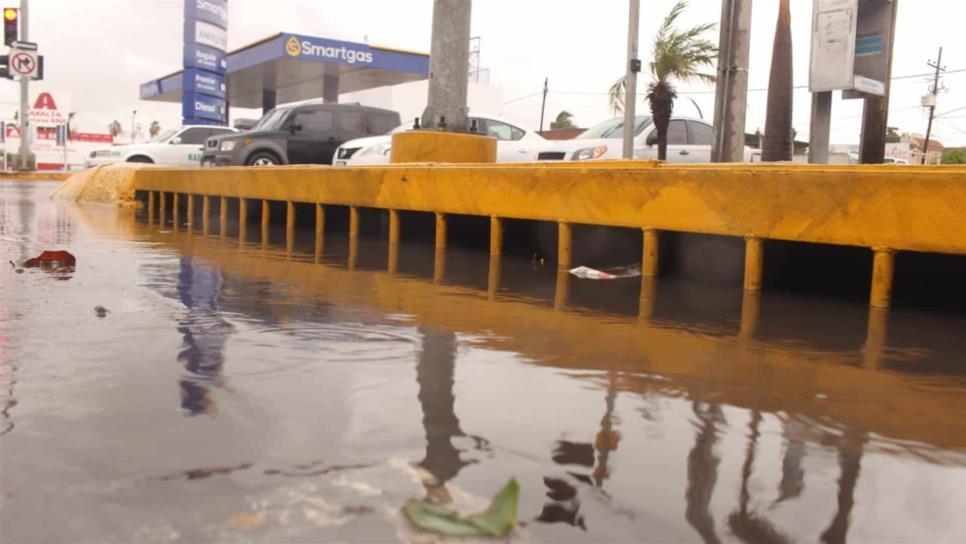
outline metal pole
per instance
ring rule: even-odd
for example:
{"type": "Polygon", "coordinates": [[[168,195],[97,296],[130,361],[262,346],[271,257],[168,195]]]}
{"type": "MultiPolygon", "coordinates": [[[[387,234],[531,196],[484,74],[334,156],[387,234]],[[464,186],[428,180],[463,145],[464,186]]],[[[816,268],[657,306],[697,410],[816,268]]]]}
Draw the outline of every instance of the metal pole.
{"type": "Polygon", "coordinates": [[[832,104],[832,91],[812,93],[812,107],[810,127],[809,162],[813,164],[827,164],[829,159],[830,131],[832,104]]]}
{"type": "MultiPolygon", "coordinates": [[[[20,81],[20,169],[27,170],[29,166],[28,160],[29,150],[29,136],[28,132],[29,128],[28,118],[29,108],[29,79],[21,76],[20,81]]],[[[29,41],[28,8],[29,0],[21,0],[19,17],[21,25],[19,35],[19,40],[25,42],[29,41]]]]}
{"type": "Polygon", "coordinates": [[[640,0],[629,0],[628,38],[627,51],[627,69],[625,77],[624,114],[623,139],[623,148],[622,157],[626,159],[633,158],[633,142],[636,116],[637,74],[639,70],[638,47],[640,0]]]}
{"type": "MultiPolygon", "coordinates": [[[[936,106],[934,102],[930,109],[929,119],[924,144],[922,165],[928,164],[928,151],[936,106]]],[[[936,69],[932,93],[935,98],[938,94],[939,86],[939,81],[942,63],[942,58],[943,48],[940,47],[937,61],[935,67],[936,69]]]]}
{"type": "Polygon", "coordinates": [[[747,103],[752,0],[723,0],[722,5],[721,25],[715,102],[714,127],[714,136],[712,150],[712,162],[740,162],[744,160],[745,130],[747,103]]]}
{"type": "Polygon", "coordinates": [[[135,131],[135,120],[137,111],[136,109],[132,111],[132,118],[130,135],[130,139],[132,144],[134,143],[135,131]]]}
{"type": "Polygon", "coordinates": [[[548,78],[545,78],[545,81],[543,91],[542,103],[541,107],[540,126],[540,133],[543,134],[544,121],[544,117],[546,101],[546,97],[548,92],[548,78]]]}

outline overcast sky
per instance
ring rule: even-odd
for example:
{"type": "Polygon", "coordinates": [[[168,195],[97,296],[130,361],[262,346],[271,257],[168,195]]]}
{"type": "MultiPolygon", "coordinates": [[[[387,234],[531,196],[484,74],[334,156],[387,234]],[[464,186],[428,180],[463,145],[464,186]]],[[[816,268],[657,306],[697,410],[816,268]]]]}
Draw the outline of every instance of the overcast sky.
{"type": "MultiPolygon", "coordinates": [[[[566,108],[580,126],[590,126],[610,116],[605,91],[624,72],[627,22],[627,0],[475,0],[473,7],[473,35],[482,37],[481,66],[490,70],[491,83],[502,89],[505,105],[502,114],[535,129],[540,115],[540,90],[545,76],[550,79],[547,118],[566,108]]],[[[101,112],[129,122],[132,108],[144,119],[159,119],[165,127],[179,123],[180,106],[138,102],[138,84],[180,69],[184,0],[30,0],[30,39],[39,43],[46,60],[46,87],[72,92],[72,110],[101,112]]],[[[421,51],[429,51],[432,0],[229,0],[229,45],[235,49],[279,30],[421,51]]],[[[927,61],[935,59],[939,46],[945,47],[944,63],[951,73],[944,78],[948,91],[940,96],[938,113],[965,108],[939,117],[933,131],[946,145],[966,145],[966,0],[900,0],[893,76],[905,76],[928,73],[927,61]]],[[[767,84],[778,0],[754,0],[750,88],[762,90],[767,84]]],[[[925,133],[926,114],[919,104],[929,85],[925,77],[896,80],[890,110],[890,124],[909,132],[925,133]]],[[[807,85],[812,1],[791,0],[796,85],[807,85]]],[[[832,143],[858,142],[861,102],[843,101],[837,96],[833,106],[832,143]]],[[[651,39],[674,0],[642,0],[640,39],[642,60],[649,62],[651,39]]],[[[676,113],[697,115],[692,97],[709,120],[713,115],[713,88],[699,83],[680,83],[676,113]]],[[[721,0],[692,0],[681,25],[718,21],[721,0]]],[[[795,92],[795,125],[801,138],[807,137],[810,99],[806,88],[795,92]]],[[[764,126],[765,92],[749,94],[748,131],[764,126]]],[[[17,94],[14,82],[0,82],[0,106],[13,112],[17,94]]],[[[716,30],[708,35],[717,44],[716,30]]]]}

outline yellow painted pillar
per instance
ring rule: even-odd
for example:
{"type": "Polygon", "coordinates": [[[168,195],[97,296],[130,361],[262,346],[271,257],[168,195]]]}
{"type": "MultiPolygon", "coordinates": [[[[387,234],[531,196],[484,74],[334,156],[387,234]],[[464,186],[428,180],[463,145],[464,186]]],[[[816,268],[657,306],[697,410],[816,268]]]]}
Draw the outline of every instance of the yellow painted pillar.
{"type": "Polygon", "coordinates": [[[246,198],[239,197],[239,216],[238,220],[239,222],[238,229],[240,246],[245,243],[247,236],[247,214],[248,202],[246,198]]]}
{"type": "MultiPolygon", "coordinates": [[[[503,228],[502,219],[496,216],[491,216],[490,227],[490,256],[498,256],[502,255],[503,239],[503,228]]],[[[491,257],[491,263],[493,260],[491,257]]]]}
{"type": "Polygon", "coordinates": [[[437,284],[442,282],[445,276],[446,262],[446,247],[438,247],[435,249],[434,260],[434,268],[433,283],[437,284]]]}
{"type": "Polygon", "coordinates": [[[202,231],[204,235],[208,235],[210,228],[210,199],[209,195],[202,195],[202,231]]]}
{"type": "Polygon", "coordinates": [[[159,224],[162,230],[163,230],[166,225],[166,193],[162,191],[159,194],[159,224]]]}
{"type": "Polygon", "coordinates": [[[389,216],[389,233],[388,235],[390,244],[395,244],[399,242],[400,238],[400,222],[399,211],[392,209],[388,210],[389,216]]]}
{"type": "Polygon", "coordinates": [[[559,266],[557,270],[555,286],[554,303],[554,310],[563,310],[567,305],[569,297],[569,290],[570,276],[569,271],[566,266],[559,266]]]}
{"type": "Polygon", "coordinates": [[[389,243],[388,255],[387,272],[391,275],[395,275],[398,271],[399,249],[399,244],[394,242],[389,243]]]}
{"type": "Polygon", "coordinates": [[[761,287],[763,266],[763,242],[761,238],[750,236],[746,238],[745,259],[744,282],[744,289],[750,291],[760,291],[761,287]]]}
{"type": "Polygon", "coordinates": [[[149,225],[153,224],[154,220],[155,210],[155,191],[148,191],[148,223],[149,225]]]}
{"type": "Polygon", "coordinates": [[[502,274],[502,256],[498,254],[490,254],[487,287],[487,300],[494,301],[498,292],[502,274]]]}
{"type": "Polygon", "coordinates": [[[643,235],[642,270],[642,275],[646,277],[654,277],[658,275],[659,265],[659,232],[651,228],[643,228],[643,235]]]}
{"type": "Polygon", "coordinates": [[[219,237],[222,238],[226,237],[227,233],[228,213],[228,201],[227,197],[220,197],[219,210],[219,237]]]}
{"type": "Polygon", "coordinates": [[[178,230],[179,226],[179,193],[172,193],[172,230],[174,231],[178,230]]]}
{"type": "Polygon", "coordinates": [[[356,266],[358,257],[358,237],[350,237],[349,242],[347,265],[348,270],[354,270],[356,266]]]}
{"type": "Polygon", "coordinates": [[[435,225],[435,248],[445,248],[447,244],[447,219],[445,214],[436,211],[435,218],[436,218],[435,225]]]}
{"type": "Polygon", "coordinates": [[[195,195],[191,194],[186,194],[186,209],[187,214],[186,219],[186,223],[188,226],[189,233],[192,230],[194,213],[194,209],[195,195]]]}
{"type": "Polygon", "coordinates": [[[294,234],[296,215],[295,204],[291,201],[287,201],[286,206],[286,257],[290,258],[294,248],[294,234]]]}
{"type": "Polygon", "coordinates": [[[639,321],[648,322],[652,319],[656,300],[656,289],[657,279],[653,276],[642,275],[641,282],[641,287],[639,303],[639,321]]]}
{"type": "Polygon", "coordinates": [[[875,307],[887,307],[891,304],[894,276],[894,266],[895,252],[887,248],[873,248],[874,253],[873,272],[870,301],[870,304],[875,307]]]}
{"type": "Polygon", "coordinates": [[[349,234],[350,238],[357,238],[359,234],[360,226],[360,213],[358,207],[353,206],[350,207],[349,228],[349,234]]]}
{"type": "Polygon", "coordinates": [[[759,322],[760,312],[760,292],[756,290],[745,290],[743,294],[741,319],[739,333],[739,339],[743,341],[748,341],[752,339],[757,331],[759,322]]]}
{"type": "Polygon", "coordinates": [[[863,349],[864,367],[877,370],[881,368],[883,363],[887,337],[888,308],[878,307],[872,306],[869,310],[869,315],[867,329],[867,338],[863,349]]]}
{"type": "Polygon", "coordinates": [[[262,199],[261,204],[261,239],[263,247],[268,245],[270,235],[269,228],[271,217],[271,212],[270,201],[262,199]]]}
{"type": "Polygon", "coordinates": [[[325,210],[324,204],[316,203],[315,206],[315,237],[314,260],[315,263],[319,263],[324,249],[325,210]]]}
{"type": "Polygon", "coordinates": [[[558,222],[558,268],[570,268],[572,261],[572,227],[569,223],[563,222],[558,222]]]}

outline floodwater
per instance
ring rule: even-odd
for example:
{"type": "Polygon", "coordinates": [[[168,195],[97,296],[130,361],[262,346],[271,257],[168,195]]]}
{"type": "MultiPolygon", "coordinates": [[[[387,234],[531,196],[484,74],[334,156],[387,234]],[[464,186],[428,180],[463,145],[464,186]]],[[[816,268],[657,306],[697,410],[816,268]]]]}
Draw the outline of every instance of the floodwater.
{"type": "Polygon", "coordinates": [[[317,251],[310,232],[299,234],[287,248],[284,230],[263,244],[256,224],[249,225],[249,240],[153,225],[129,211],[51,203],[52,183],[0,181],[0,540],[4,543],[101,542],[433,542],[410,527],[399,509],[409,498],[430,498],[466,512],[477,510],[512,476],[520,482],[519,524],[513,539],[543,542],[963,542],[966,538],[966,316],[914,310],[871,311],[862,303],[765,291],[760,297],[679,280],[597,282],[557,276],[551,265],[509,257],[490,268],[487,255],[452,249],[436,267],[432,247],[404,241],[389,268],[387,245],[374,239],[349,247],[342,233],[332,232],[317,251]],[[66,249],[78,258],[73,271],[19,270],[19,264],[46,249],[66,249]]]}

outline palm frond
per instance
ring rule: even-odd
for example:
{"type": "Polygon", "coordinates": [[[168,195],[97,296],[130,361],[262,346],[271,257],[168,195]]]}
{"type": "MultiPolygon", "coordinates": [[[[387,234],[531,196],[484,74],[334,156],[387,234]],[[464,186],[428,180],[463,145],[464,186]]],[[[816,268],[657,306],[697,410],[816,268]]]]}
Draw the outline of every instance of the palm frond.
{"type": "Polygon", "coordinates": [[[608,92],[608,99],[609,105],[613,114],[617,115],[623,112],[624,105],[625,85],[625,78],[623,76],[613,83],[608,92]]]}

